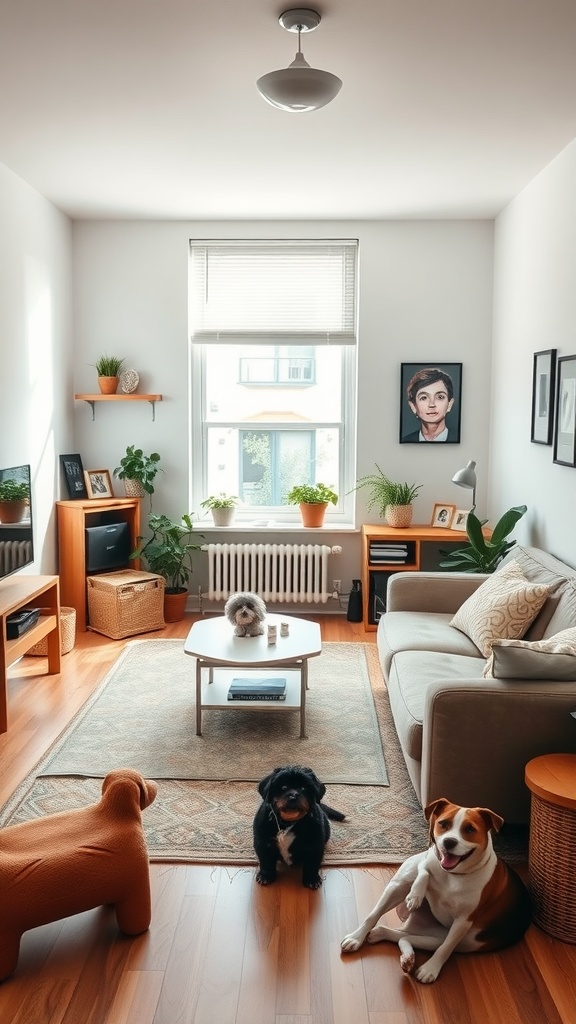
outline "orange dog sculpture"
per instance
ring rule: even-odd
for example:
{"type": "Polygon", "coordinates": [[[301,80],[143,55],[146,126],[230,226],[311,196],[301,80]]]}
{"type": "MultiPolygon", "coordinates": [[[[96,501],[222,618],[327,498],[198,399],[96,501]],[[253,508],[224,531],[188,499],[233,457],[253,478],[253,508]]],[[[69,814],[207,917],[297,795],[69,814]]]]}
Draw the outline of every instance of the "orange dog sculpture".
{"type": "Polygon", "coordinates": [[[137,771],[123,769],[110,772],[103,781],[101,800],[95,804],[0,829],[0,981],[5,980],[16,968],[22,934],[29,929],[106,904],[114,904],[119,929],[128,934],[135,935],[148,929],[151,917],[151,907],[148,852],[142,828],[141,811],[152,803],[158,793],[156,783],[145,780],[137,771]]]}

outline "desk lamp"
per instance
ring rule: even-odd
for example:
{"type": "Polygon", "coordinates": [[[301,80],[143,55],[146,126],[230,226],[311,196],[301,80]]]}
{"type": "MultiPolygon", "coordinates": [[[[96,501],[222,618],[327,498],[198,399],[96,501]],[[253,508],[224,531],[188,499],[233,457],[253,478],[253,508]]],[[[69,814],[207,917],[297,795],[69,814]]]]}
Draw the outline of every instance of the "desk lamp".
{"type": "Polygon", "coordinates": [[[462,487],[473,490],[471,512],[475,512],[476,502],[476,494],[477,478],[475,470],[476,462],[471,459],[465,467],[457,471],[452,478],[452,482],[462,487]]]}

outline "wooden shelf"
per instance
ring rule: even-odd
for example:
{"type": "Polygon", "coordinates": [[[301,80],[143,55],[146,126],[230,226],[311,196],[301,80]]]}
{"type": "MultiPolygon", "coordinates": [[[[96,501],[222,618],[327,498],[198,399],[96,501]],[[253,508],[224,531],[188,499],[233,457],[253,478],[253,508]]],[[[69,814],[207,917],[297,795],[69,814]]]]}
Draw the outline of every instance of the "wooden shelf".
{"type": "Polygon", "coordinates": [[[54,576],[15,575],[0,582],[0,732],[6,732],[8,723],[7,718],[7,679],[9,666],[38,642],[47,636],[48,666],[48,674],[60,673],[61,661],[60,607],[59,578],[54,576]],[[7,619],[10,614],[18,611],[27,606],[35,606],[37,598],[41,598],[43,608],[36,624],[14,639],[7,639],[7,619]]]}
{"type": "Polygon", "coordinates": [[[152,406],[152,419],[155,420],[155,403],[163,398],[162,394],[142,394],[138,393],[132,394],[89,394],[79,393],[74,396],[76,400],[86,401],[92,407],[92,419],[95,420],[95,402],[113,402],[148,401],[152,406]]]}

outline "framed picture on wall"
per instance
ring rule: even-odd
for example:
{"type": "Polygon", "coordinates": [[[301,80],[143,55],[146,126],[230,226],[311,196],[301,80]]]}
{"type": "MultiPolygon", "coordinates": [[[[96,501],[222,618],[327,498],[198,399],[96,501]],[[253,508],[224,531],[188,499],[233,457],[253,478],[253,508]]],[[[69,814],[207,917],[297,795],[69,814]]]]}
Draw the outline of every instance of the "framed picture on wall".
{"type": "Polygon", "coordinates": [[[531,441],[538,444],[551,445],[553,438],[556,359],[557,349],[551,349],[534,353],[532,395],[531,441]]]}
{"type": "Polygon", "coordinates": [[[557,362],[557,371],[554,444],[553,461],[558,464],[572,467],[576,466],[576,355],[559,358],[557,362]]]}
{"type": "Polygon", "coordinates": [[[113,493],[110,474],[108,470],[98,469],[94,470],[85,471],[84,475],[89,498],[110,498],[114,496],[113,493]]]}
{"type": "Polygon", "coordinates": [[[400,443],[405,444],[430,442],[456,444],[460,443],[462,363],[450,363],[432,361],[424,363],[401,363],[400,421],[400,443]]]}
{"type": "Polygon", "coordinates": [[[64,454],[59,457],[64,476],[69,500],[83,499],[87,499],[88,495],[85,482],[82,460],[79,454],[64,454]]]}

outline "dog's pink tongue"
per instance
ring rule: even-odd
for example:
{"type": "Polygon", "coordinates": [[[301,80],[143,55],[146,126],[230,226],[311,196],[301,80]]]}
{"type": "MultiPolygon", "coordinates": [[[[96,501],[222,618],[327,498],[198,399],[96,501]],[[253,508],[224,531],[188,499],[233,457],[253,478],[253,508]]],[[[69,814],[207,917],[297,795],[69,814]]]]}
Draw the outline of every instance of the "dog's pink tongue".
{"type": "Polygon", "coordinates": [[[444,852],[441,861],[441,865],[443,869],[449,870],[453,869],[459,862],[461,858],[455,855],[448,852],[444,852]]]}

